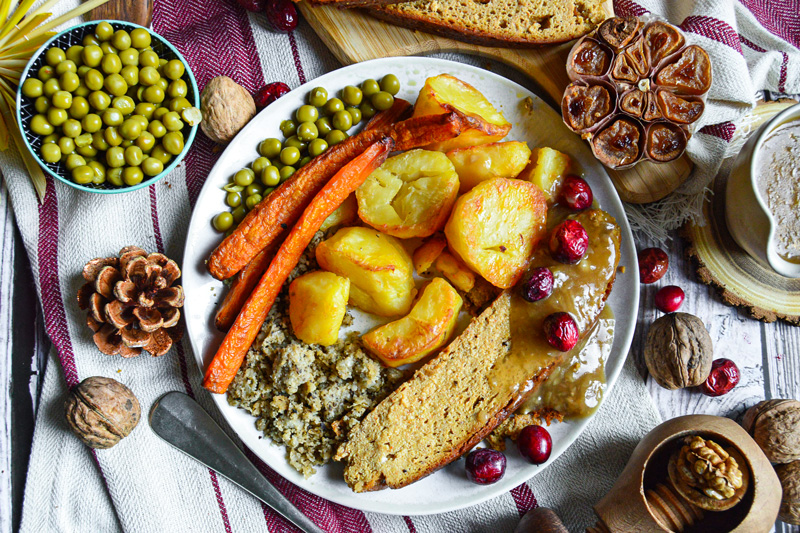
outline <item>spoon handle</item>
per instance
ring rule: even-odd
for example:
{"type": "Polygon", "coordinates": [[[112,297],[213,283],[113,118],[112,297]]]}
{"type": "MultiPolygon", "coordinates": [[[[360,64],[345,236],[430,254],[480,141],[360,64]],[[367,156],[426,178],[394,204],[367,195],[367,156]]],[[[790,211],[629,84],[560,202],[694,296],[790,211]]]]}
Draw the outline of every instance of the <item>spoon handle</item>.
{"type": "Polygon", "coordinates": [[[150,411],[149,420],[152,430],[166,442],[230,480],[266,504],[303,531],[309,533],[325,533],[303,514],[268,481],[245,456],[229,437],[198,403],[185,394],[177,392],[169,392],[157,400],[150,411]]]}

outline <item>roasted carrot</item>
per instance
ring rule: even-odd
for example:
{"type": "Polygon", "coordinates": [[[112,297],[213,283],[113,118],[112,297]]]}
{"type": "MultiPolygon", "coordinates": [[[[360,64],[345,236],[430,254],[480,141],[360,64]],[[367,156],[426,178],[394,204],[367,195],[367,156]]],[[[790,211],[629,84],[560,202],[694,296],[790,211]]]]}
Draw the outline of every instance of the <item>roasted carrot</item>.
{"type": "Polygon", "coordinates": [[[215,318],[215,325],[219,331],[227,331],[230,327],[263,274],[267,269],[276,250],[273,245],[260,252],[241,270],[235,276],[223,301],[220,305],[215,318]]]}
{"type": "Polygon", "coordinates": [[[402,119],[409,118],[406,116],[410,114],[412,106],[408,101],[399,98],[395,98],[392,107],[373,116],[371,120],[365,125],[365,130],[381,129],[388,127],[402,119]]]}
{"type": "Polygon", "coordinates": [[[212,392],[224,393],[238,371],[249,348],[255,339],[281,288],[313,237],[327,217],[377,168],[385,161],[394,146],[391,136],[385,134],[379,140],[370,146],[361,154],[339,170],[313,199],[303,212],[272,260],[269,267],[248,299],[222,343],[206,371],[203,386],[212,392]]]}
{"type": "Polygon", "coordinates": [[[467,118],[460,112],[455,111],[438,115],[428,115],[415,117],[399,122],[392,126],[392,136],[396,143],[395,150],[404,151],[451,139],[459,135],[467,118]]]}

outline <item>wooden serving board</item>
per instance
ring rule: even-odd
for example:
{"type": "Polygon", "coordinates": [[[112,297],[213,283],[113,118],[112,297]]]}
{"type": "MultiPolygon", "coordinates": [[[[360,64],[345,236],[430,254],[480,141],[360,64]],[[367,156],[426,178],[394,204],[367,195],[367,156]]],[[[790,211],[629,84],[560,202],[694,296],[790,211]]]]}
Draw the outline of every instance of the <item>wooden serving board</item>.
{"type": "Polygon", "coordinates": [[[153,0],[110,0],[110,1],[90,11],[86,16],[86,20],[120,20],[134,23],[148,28],[152,19],[153,7],[153,0]]]}
{"type": "MultiPolygon", "coordinates": [[[[531,49],[516,49],[479,46],[408,29],[382,22],[357,9],[340,9],[324,6],[312,6],[307,2],[300,2],[299,7],[303,15],[333,54],[345,65],[383,57],[411,55],[423,55],[441,52],[459,52],[491,58],[511,66],[528,75],[542,89],[538,93],[556,104],[560,102],[564,89],[569,82],[565,67],[567,56],[573,43],[544,46],[531,49]]],[[[688,176],[693,166],[685,155],[672,163],[656,164],[646,161],[626,170],[608,171],[623,201],[634,203],[647,203],[661,199],[677,188],[688,176]]],[[[613,12],[610,0],[605,3],[609,17],[613,12]]]]}

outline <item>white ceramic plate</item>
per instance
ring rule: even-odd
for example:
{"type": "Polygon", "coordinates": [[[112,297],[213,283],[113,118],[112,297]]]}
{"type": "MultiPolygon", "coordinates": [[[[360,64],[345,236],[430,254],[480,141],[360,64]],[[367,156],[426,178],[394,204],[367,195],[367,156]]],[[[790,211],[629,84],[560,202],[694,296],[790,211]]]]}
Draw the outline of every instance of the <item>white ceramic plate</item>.
{"type": "MultiPolygon", "coordinates": [[[[348,85],[394,72],[401,81],[402,88],[398,96],[413,103],[426,78],[447,72],[477,87],[513,125],[507,140],[527,141],[530,147],[549,146],[569,154],[582,168],[601,207],[615,216],[622,229],[621,264],[627,266],[626,273],[618,277],[608,302],[617,319],[614,344],[606,366],[608,395],[625,361],[634,331],[639,298],[639,284],[633,239],[621,202],[602,165],[595,160],[588,146],[565,127],[559,114],[534,94],[516,83],[485,70],[459,63],[439,59],[415,57],[399,57],[374,60],[345,67],[320,77],[285,95],[256,116],[227,147],[210,173],[197,201],[190,224],[184,256],[183,285],[186,293],[185,314],[189,338],[198,364],[203,372],[224,337],[212,324],[217,304],[224,294],[224,286],[207,273],[204,261],[221,240],[209,221],[225,207],[222,189],[235,171],[246,166],[258,156],[256,149],[261,139],[280,136],[279,124],[301,105],[310,88],[323,86],[333,93],[348,85]],[[525,97],[532,97],[534,104],[531,112],[519,105],[525,97]]],[[[505,477],[495,485],[481,486],[470,483],[464,476],[463,461],[457,461],[428,477],[403,489],[356,494],[343,481],[341,464],[333,463],[319,469],[317,474],[306,480],[287,463],[283,446],[274,445],[255,428],[255,418],[243,410],[229,406],[224,395],[213,395],[217,405],[226,420],[246,445],[266,463],[287,479],[310,492],[337,503],[362,510],[392,514],[429,514],[445,512],[473,505],[508,491],[529,479],[559,457],[578,437],[592,418],[550,426],[553,443],[552,458],[543,466],[534,466],[522,459],[513,445],[507,450],[508,463],[505,477]]]]}

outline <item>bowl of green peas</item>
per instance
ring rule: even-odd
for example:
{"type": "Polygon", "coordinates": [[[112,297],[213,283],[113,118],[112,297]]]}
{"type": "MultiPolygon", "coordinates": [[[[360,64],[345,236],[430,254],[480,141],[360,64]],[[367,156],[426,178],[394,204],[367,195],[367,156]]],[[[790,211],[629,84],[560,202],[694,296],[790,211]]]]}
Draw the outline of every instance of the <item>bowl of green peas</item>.
{"type": "Polygon", "coordinates": [[[193,75],[185,59],[169,42],[144,27],[124,21],[107,20],[83,23],[54,36],[35,53],[22,73],[17,96],[17,117],[26,147],[47,173],[70,186],[88,192],[109,194],[133,191],[152,184],[165,176],[177,166],[190,148],[202,117],[199,108],[199,92],[193,75]]]}

